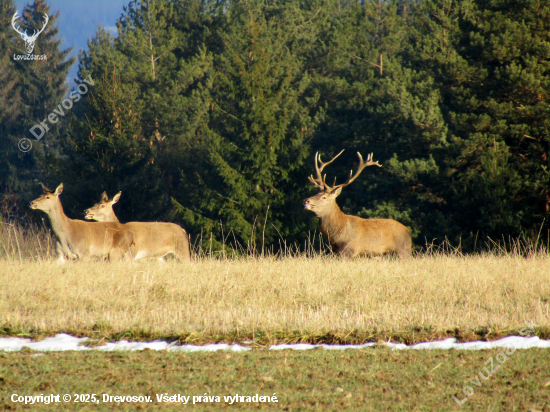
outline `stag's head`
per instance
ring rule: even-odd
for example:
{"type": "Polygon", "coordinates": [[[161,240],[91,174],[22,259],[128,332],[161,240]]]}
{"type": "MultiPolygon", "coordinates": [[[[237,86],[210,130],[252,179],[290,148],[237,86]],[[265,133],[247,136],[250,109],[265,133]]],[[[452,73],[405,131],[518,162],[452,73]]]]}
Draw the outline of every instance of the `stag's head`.
{"type": "Polygon", "coordinates": [[[53,192],[41,183],[44,194],[34,200],[30,202],[30,209],[36,209],[41,210],[48,213],[59,205],[60,203],[58,196],[62,193],[63,189],[63,182],[53,192]]]}
{"type": "Polygon", "coordinates": [[[13,15],[11,22],[13,28],[22,38],[26,44],[26,48],[27,54],[31,54],[33,52],[34,46],[39,34],[43,32],[49,20],[48,14],[44,14],[44,18],[45,20],[43,26],[39,31],[35,30],[32,36],[28,36],[27,31],[22,32],[18,26],[16,26],[16,20],[18,16],[18,11],[13,15]]]}
{"type": "Polygon", "coordinates": [[[318,151],[315,156],[315,165],[317,177],[309,176],[309,180],[320,190],[318,194],[304,200],[304,209],[313,211],[319,217],[327,215],[331,213],[336,204],[336,198],[341,192],[342,188],[352,183],[367,166],[375,165],[381,167],[379,163],[372,160],[373,154],[371,153],[367,158],[365,162],[358,151],[359,163],[359,167],[354,175],[352,170],[348,179],[345,183],[336,185],[336,177],[332,186],[326,184],[326,173],[323,177],[322,172],[325,166],[331,163],[345,151],[343,150],[331,160],[325,163],[322,162],[318,151]]]}
{"type": "Polygon", "coordinates": [[[105,192],[103,192],[101,196],[100,201],[90,208],[85,210],[85,220],[94,220],[100,222],[108,222],[112,221],[114,213],[112,208],[115,203],[120,199],[121,193],[120,191],[110,200],[105,192]]]}

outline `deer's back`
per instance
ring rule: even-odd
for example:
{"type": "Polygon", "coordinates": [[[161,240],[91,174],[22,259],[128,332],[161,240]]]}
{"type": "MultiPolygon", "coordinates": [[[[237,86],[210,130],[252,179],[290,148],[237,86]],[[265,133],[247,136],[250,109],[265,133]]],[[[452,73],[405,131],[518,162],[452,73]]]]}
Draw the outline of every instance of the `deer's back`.
{"type": "Polygon", "coordinates": [[[174,244],[178,242],[184,242],[184,230],[179,226],[173,223],[157,222],[129,222],[124,225],[134,234],[134,242],[137,249],[152,248],[173,247],[174,244]]]}
{"type": "Polygon", "coordinates": [[[80,256],[100,256],[106,254],[114,247],[119,248],[125,252],[131,245],[133,241],[133,235],[131,231],[123,225],[119,223],[97,222],[89,222],[78,220],[71,220],[69,224],[66,228],[65,236],[74,252],[80,256]]]}

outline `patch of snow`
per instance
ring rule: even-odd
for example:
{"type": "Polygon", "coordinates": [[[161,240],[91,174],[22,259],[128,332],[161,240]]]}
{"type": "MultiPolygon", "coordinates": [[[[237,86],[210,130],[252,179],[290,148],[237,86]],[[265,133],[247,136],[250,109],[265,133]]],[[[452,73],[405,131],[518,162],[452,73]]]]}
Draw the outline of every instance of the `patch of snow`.
{"type": "MultiPolygon", "coordinates": [[[[125,340],[117,342],[110,342],[104,345],[95,347],[89,347],[81,345],[89,338],[79,338],[64,334],[58,334],[53,337],[34,342],[29,339],[12,337],[6,338],[0,338],[0,351],[18,351],[26,347],[36,351],[59,351],[76,350],[80,351],[93,350],[113,351],[118,350],[127,350],[131,351],[147,349],[154,350],[162,350],[188,352],[205,351],[216,351],[221,350],[238,352],[251,350],[251,348],[242,346],[238,344],[227,344],[223,343],[203,345],[179,345],[158,340],[150,342],[129,342],[125,340]]],[[[476,350],[496,348],[513,348],[518,349],[541,348],[550,348],[550,340],[542,340],[535,336],[530,337],[510,336],[491,342],[481,341],[457,343],[455,338],[449,338],[441,341],[425,342],[408,346],[404,344],[387,342],[382,344],[393,350],[403,350],[412,349],[423,350],[443,349],[476,350]]],[[[378,345],[372,342],[358,345],[343,345],[309,344],[305,343],[272,345],[268,350],[282,350],[286,349],[301,350],[307,350],[319,347],[329,350],[359,349],[378,345]]]]}
{"type": "Polygon", "coordinates": [[[497,347],[504,348],[526,349],[535,348],[550,348],[550,340],[542,340],[537,336],[528,337],[516,336],[510,336],[493,342],[474,342],[458,343],[454,345],[458,349],[471,349],[475,350],[480,349],[488,349],[497,347]]]}
{"type": "Polygon", "coordinates": [[[308,344],[306,343],[299,343],[297,344],[285,344],[273,345],[268,349],[273,350],[282,350],[286,349],[301,350],[305,350],[312,349],[321,345],[308,344]]]}
{"type": "Polygon", "coordinates": [[[58,334],[53,337],[49,337],[43,340],[34,342],[30,339],[20,338],[0,338],[0,350],[11,351],[18,351],[26,347],[36,351],[55,351],[78,350],[85,350],[88,348],[79,345],[89,338],[77,338],[67,334],[58,334]]]}
{"type": "Polygon", "coordinates": [[[316,347],[321,347],[327,350],[336,350],[355,349],[359,349],[377,345],[373,342],[357,345],[340,345],[318,344],[307,344],[303,343],[297,344],[286,344],[272,345],[268,350],[282,350],[286,349],[301,350],[305,350],[312,349],[316,347]]]}
{"type": "Polygon", "coordinates": [[[147,349],[154,350],[163,350],[167,349],[171,345],[164,341],[157,340],[150,342],[141,342],[137,341],[133,342],[129,342],[125,340],[122,340],[118,342],[109,342],[102,346],[95,347],[96,349],[106,351],[123,350],[127,350],[131,351],[147,349]]]}
{"type": "Polygon", "coordinates": [[[174,351],[190,352],[203,351],[213,351],[224,350],[238,352],[251,350],[251,348],[241,346],[237,344],[229,344],[222,343],[218,344],[198,345],[173,345],[167,350],[174,351]]]}

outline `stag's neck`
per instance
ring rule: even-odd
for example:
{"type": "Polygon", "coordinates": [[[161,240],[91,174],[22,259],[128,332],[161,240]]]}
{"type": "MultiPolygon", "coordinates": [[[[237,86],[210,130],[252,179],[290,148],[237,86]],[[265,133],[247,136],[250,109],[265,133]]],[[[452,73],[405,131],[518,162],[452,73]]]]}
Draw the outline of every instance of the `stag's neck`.
{"type": "Polygon", "coordinates": [[[320,222],[320,229],[323,234],[329,241],[332,245],[339,238],[344,234],[346,227],[346,216],[341,210],[335,201],[333,207],[329,210],[327,214],[319,216],[320,222]]]}

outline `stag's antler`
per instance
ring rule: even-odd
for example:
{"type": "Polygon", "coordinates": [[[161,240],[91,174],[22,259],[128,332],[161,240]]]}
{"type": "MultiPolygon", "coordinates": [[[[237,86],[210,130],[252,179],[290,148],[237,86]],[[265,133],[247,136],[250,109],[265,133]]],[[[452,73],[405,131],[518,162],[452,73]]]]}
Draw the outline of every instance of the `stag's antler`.
{"type": "Polygon", "coordinates": [[[331,163],[338,157],[343,153],[344,149],[331,160],[329,162],[323,163],[318,152],[316,152],[315,159],[315,166],[317,175],[317,179],[314,179],[312,174],[308,177],[311,182],[321,191],[325,191],[328,187],[325,182],[326,176],[322,177],[321,173],[325,166],[329,165],[331,163]],[[322,164],[319,168],[318,162],[322,164]]]}
{"type": "Polygon", "coordinates": [[[336,177],[334,180],[333,186],[329,186],[326,182],[326,174],[323,178],[321,175],[321,172],[325,166],[333,162],[343,151],[343,150],[330,161],[326,163],[322,163],[317,153],[316,152],[315,163],[317,174],[317,179],[313,179],[313,176],[309,176],[309,180],[317,186],[321,191],[325,191],[329,193],[339,188],[344,187],[352,183],[360,174],[366,167],[375,165],[381,167],[377,160],[375,163],[372,159],[373,157],[373,153],[369,154],[365,162],[359,152],[357,152],[360,162],[356,173],[354,175],[352,169],[350,172],[350,176],[346,182],[338,185],[336,185],[336,177]],[[321,164],[321,168],[317,164],[317,158],[321,164]]]}
{"type": "Polygon", "coordinates": [[[372,159],[373,157],[373,152],[367,156],[366,162],[363,161],[361,154],[357,152],[360,162],[356,173],[353,176],[353,170],[350,170],[350,176],[346,182],[335,186],[336,178],[332,187],[328,187],[328,191],[331,192],[341,187],[344,187],[352,183],[360,174],[366,167],[375,165],[381,167],[377,160],[375,163],[372,159]]]}

